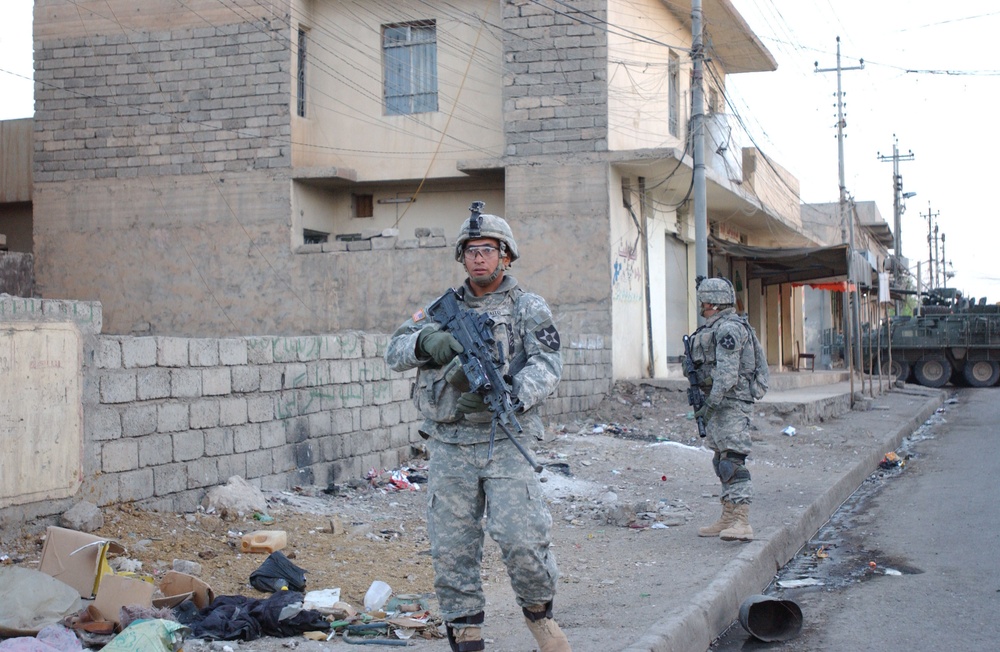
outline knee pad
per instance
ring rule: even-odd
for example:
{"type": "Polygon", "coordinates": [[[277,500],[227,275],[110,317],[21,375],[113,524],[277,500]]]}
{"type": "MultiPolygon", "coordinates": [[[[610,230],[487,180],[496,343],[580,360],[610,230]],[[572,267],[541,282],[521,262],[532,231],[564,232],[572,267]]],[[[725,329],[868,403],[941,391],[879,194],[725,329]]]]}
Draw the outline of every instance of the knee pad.
{"type": "Polygon", "coordinates": [[[717,466],[717,474],[723,484],[728,484],[735,480],[739,480],[746,481],[750,480],[750,473],[745,464],[746,455],[729,451],[725,451],[720,456],[717,466]]]}
{"type": "Polygon", "coordinates": [[[523,606],[522,610],[523,614],[529,621],[534,622],[547,618],[553,618],[553,601],[549,601],[543,605],[538,605],[544,608],[536,611],[523,606]]]}

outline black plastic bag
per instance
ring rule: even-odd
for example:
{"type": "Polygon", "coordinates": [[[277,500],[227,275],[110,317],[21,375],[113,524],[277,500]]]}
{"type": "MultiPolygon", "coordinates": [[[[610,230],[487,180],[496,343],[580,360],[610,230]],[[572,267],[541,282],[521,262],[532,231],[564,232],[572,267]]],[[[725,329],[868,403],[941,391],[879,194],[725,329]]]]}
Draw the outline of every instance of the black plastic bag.
{"type": "Polygon", "coordinates": [[[294,564],[279,550],[270,554],[266,560],[249,577],[250,584],[259,591],[266,592],[276,592],[284,589],[301,592],[305,590],[306,582],[305,571],[294,564]]]}

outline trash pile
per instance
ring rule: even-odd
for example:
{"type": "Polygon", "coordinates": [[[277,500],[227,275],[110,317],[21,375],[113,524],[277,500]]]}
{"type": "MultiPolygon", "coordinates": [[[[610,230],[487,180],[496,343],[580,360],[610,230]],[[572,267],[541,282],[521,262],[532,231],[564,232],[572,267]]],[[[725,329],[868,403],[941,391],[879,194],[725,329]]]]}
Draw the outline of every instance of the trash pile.
{"type": "MultiPolygon", "coordinates": [[[[202,506],[218,514],[245,514],[263,529],[243,533],[231,531],[227,534],[233,554],[246,556],[266,555],[245,581],[266,596],[218,595],[201,577],[201,563],[175,559],[172,570],[145,572],[141,561],[131,558],[123,542],[67,527],[48,526],[37,570],[15,564],[19,561],[4,554],[0,566],[0,648],[0,652],[64,652],[84,650],[176,652],[188,641],[249,641],[266,636],[279,637],[301,636],[315,640],[405,645],[410,638],[440,638],[440,619],[431,612],[429,596],[414,594],[395,595],[387,582],[373,580],[361,608],[341,600],[341,588],[306,589],[307,569],[296,566],[294,550],[285,556],[289,533],[274,526],[276,519],[267,514],[267,503],[262,494],[237,476],[227,485],[213,488],[202,506]]],[[[411,469],[369,474],[370,486],[394,491],[419,489],[411,469]]],[[[87,504],[85,519],[71,523],[95,531],[104,524],[98,508],[87,504]]]]}

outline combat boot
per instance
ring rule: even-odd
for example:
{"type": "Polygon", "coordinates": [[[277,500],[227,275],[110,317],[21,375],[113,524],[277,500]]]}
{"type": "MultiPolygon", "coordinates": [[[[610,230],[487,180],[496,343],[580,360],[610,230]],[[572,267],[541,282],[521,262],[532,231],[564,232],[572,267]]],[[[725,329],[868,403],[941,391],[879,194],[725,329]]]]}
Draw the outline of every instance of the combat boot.
{"type": "Polygon", "coordinates": [[[538,652],[572,652],[568,640],[552,616],[552,601],[542,605],[536,605],[522,609],[525,616],[527,625],[538,645],[538,652]]]}
{"type": "Polygon", "coordinates": [[[723,501],[722,506],[723,510],[722,514],[716,522],[708,526],[705,526],[698,529],[698,536],[703,537],[718,537],[722,531],[732,526],[735,521],[734,510],[736,506],[734,503],[723,501]]]}
{"type": "Polygon", "coordinates": [[[484,613],[480,612],[471,616],[462,617],[446,624],[447,635],[452,652],[479,652],[485,650],[485,645],[483,640],[480,626],[484,621],[484,613]]]}
{"type": "Polygon", "coordinates": [[[739,504],[734,506],[733,510],[734,520],[733,524],[719,533],[719,536],[722,540],[729,541],[737,540],[742,541],[753,541],[753,531],[748,519],[749,509],[749,504],[739,504]]]}

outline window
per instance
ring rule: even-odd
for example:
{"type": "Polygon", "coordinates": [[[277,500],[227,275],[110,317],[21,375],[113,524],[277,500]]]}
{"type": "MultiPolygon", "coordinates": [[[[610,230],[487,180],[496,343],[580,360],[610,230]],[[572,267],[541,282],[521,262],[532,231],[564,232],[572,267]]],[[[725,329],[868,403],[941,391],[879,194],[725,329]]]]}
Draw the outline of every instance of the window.
{"type": "Polygon", "coordinates": [[[384,99],[386,115],[400,115],[438,111],[437,80],[436,24],[433,20],[383,26],[382,31],[384,74],[384,99]]]}
{"type": "Polygon", "coordinates": [[[359,218],[368,218],[373,217],[373,194],[356,194],[352,196],[352,201],[354,208],[354,217],[359,218]]]}
{"type": "Polygon", "coordinates": [[[707,109],[709,114],[715,114],[719,112],[719,95],[717,90],[713,87],[709,88],[708,105],[707,109]]]}
{"type": "Polygon", "coordinates": [[[303,229],[303,240],[304,244],[319,244],[328,242],[329,233],[325,232],[308,229],[303,229]]]}
{"type": "Polygon", "coordinates": [[[296,111],[298,116],[305,117],[306,113],[306,54],[307,50],[306,33],[305,29],[299,27],[298,34],[297,75],[296,111]]]}
{"type": "Polygon", "coordinates": [[[678,55],[672,51],[669,53],[668,74],[668,101],[669,105],[668,124],[669,132],[671,136],[679,137],[680,77],[680,60],[678,55]]]}

